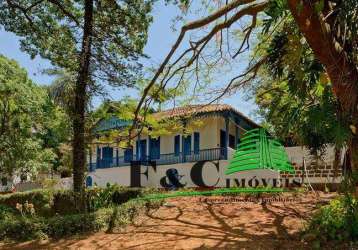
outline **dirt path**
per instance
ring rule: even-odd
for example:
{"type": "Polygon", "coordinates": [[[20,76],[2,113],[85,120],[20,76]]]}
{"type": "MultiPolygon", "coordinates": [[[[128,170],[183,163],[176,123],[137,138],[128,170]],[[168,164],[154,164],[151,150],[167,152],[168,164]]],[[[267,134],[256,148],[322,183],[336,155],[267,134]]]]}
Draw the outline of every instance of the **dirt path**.
{"type": "Polygon", "coordinates": [[[264,204],[237,202],[225,202],[219,205],[217,199],[223,199],[223,197],[208,197],[206,202],[201,197],[189,198],[177,198],[168,200],[166,205],[137,218],[134,225],[128,226],[115,233],[107,234],[103,232],[85,236],[57,241],[29,242],[18,245],[11,245],[3,246],[4,249],[158,249],[162,250],[167,249],[273,249],[307,249],[309,246],[299,240],[299,232],[304,225],[305,221],[319,204],[326,203],[333,196],[322,194],[318,200],[313,194],[308,194],[294,198],[294,201],[285,202],[279,201],[264,204]]]}

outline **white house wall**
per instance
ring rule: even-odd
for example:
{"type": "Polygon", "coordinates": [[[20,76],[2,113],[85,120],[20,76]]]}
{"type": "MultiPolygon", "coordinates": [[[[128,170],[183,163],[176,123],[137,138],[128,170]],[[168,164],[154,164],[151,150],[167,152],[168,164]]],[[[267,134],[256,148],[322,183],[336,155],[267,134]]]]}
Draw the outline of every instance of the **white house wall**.
{"type": "MultiPolygon", "coordinates": [[[[192,178],[194,165],[199,164],[203,164],[202,173],[202,179],[204,184],[209,187],[227,187],[228,184],[231,187],[238,186],[263,185],[263,178],[270,185],[272,185],[275,178],[278,185],[282,182],[279,181],[279,175],[277,172],[269,170],[259,170],[245,171],[229,175],[225,175],[225,171],[229,161],[221,160],[219,161],[210,161],[199,163],[196,162],[157,166],[155,170],[152,166],[141,166],[140,174],[141,186],[144,187],[152,187],[163,188],[160,180],[164,178],[166,183],[169,183],[166,172],[169,169],[175,168],[182,177],[179,181],[187,187],[199,187],[192,178]],[[256,178],[258,182],[255,184],[256,178]]],[[[124,166],[126,167],[121,167],[102,169],[98,169],[94,172],[89,173],[88,176],[91,176],[93,184],[104,187],[109,183],[113,184],[117,184],[121,186],[131,186],[131,166],[124,166]]]]}
{"type": "MultiPolygon", "coordinates": [[[[259,170],[245,171],[226,176],[225,171],[228,164],[226,160],[202,162],[202,163],[195,162],[156,166],[156,169],[150,166],[140,166],[140,176],[141,186],[146,187],[162,187],[160,180],[163,178],[168,182],[166,175],[166,171],[171,168],[177,169],[178,173],[183,176],[180,182],[187,185],[184,187],[197,187],[191,177],[191,171],[196,164],[203,164],[202,178],[207,186],[226,187],[229,178],[230,186],[238,183],[242,183],[242,179],[245,179],[246,187],[248,181],[257,179],[260,185],[263,185],[263,179],[268,183],[272,183],[275,178],[277,185],[285,185],[288,183],[292,184],[294,182],[299,183],[303,181],[305,183],[339,183],[342,179],[341,170],[337,176],[333,176],[333,171],[332,167],[334,158],[334,153],[333,148],[328,147],[326,156],[322,160],[317,163],[309,153],[309,151],[300,147],[287,147],[286,151],[290,160],[294,166],[297,174],[287,174],[269,170],[259,170]],[[302,172],[302,165],[303,157],[306,159],[307,169],[306,173],[302,172]]],[[[131,166],[125,166],[123,167],[118,167],[102,169],[98,169],[94,172],[88,174],[98,186],[104,187],[107,183],[116,184],[123,186],[131,186],[131,166]]],[[[228,155],[229,159],[232,158],[233,150],[229,148],[228,155]]]]}

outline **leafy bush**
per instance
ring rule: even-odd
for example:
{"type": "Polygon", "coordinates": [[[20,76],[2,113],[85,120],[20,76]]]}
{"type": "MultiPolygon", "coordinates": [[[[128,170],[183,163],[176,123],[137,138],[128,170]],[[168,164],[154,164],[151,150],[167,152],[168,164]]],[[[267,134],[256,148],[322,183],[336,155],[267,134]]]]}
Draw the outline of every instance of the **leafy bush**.
{"type": "Polygon", "coordinates": [[[59,216],[55,216],[46,220],[46,226],[43,230],[45,234],[49,237],[55,238],[59,238],[64,236],[68,236],[81,233],[90,232],[96,232],[102,229],[108,224],[108,220],[111,209],[105,209],[94,213],[90,213],[78,214],[59,216]]]}
{"type": "Polygon", "coordinates": [[[96,232],[103,229],[110,231],[117,227],[130,223],[139,212],[142,209],[147,209],[159,206],[161,203],[157,201],[151,202],[133,200],[118,206],[113,206],[109,208],[102,208],[95,212],[91,213],[76,214],[60,216],[58,215],[50,218],[40,217],[27,217],[17,216],[16,218],[0,220],[0,240],[8,239],[21,241],[22,240],[38,239],[48,237],[57,238],[88,232],[96,232]]]}
{"type": "Polygon", "coordinates": [[[80,197],[79,194],[71,190],[61,190],[54,193],[53,198],[52,210],[53,214],[65,215],[77,213],[80,213],[79,206],[78,202],[80,201],[80,197]]]}
{"type": "Polygon", "coordinates": [[[20,192],[3,195],[0,195],[0,205],[4,205],[12,208],[16,208],[16,204],[24,204],[25,202],[29,202],[33,204],[36,211],[38,213],[42,215],[47,215],[51,214],[51,209],[53,201],[53,194],[54,193],[49,190],[31,190],[33,191],[20,192]]]}
{"type": "MultiPolygon", "coordinates": [[[[22,204],[26,202],[32,203],[37,214],[41,216],[49,217],[57,214],[62,215],[76,214],[81,212],[78,208],[78,202],[80,198],[77,193],[76,193],[71,190],[59,190],[57,191],[41,190],[15,193],[4,195],[0,195],[0,205],[4,205],[15,209],[17,203],[22,204]]],[[[126,202],[134,198],[150,193],[155,192],[155,189],[146,189],[134,188],[120,187],[116,185],[107,185],[106,189],[97,187],[91,189],[87,189],[85,197],[86,198],[87,212],[94,212],[101,208],[109,207],[114,204],[118,205],[126,202]]]]}
{"type": "Polygon", "coordinates": [[[0,222],[0,240],[7,238],[20,241],[25,240],[36,239],[45,237],[43,231],[44,226],[43,221],[37,218],[30,218],[18,216],[11,219],[7,219],[0,222]]]}
{"type": "Polygon", "coordinates": [[[13,218],[16,212],[15,209],[12,208],[4,205],[0,205],[0,221],[3,221],[4,220],[13,218]]]}
{"type": "Polygon", "coordinates": [[[324,206],[320,208],[318,212],[314,215],[309,224],[307,228],[306,233],[314,234],[315,238],[321,241],[334,240],[338,241],[353,240],[358,240],[358,201],[350,195],[346,195],[338,199],[332,200],[329,205],[324,206]]]}

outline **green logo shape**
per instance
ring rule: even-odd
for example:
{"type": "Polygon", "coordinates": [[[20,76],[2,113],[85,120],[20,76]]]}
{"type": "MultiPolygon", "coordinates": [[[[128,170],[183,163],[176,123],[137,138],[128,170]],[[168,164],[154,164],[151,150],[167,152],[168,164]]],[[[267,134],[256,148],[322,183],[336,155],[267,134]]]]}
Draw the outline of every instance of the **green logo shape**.
{"type": "Polygon", "coordinates": [[[237,150],[234,154],[233,159],[230,161],[225,174],[230,174],[242,171],[258,169],[270,169],[280,171],[286,171],[291,173],[295,173],[294,169],[289,161],[287,154],[284,148],[281,143],[274,139],[262,128],[258,128],[246,132],[242,138],[237,150]]]}

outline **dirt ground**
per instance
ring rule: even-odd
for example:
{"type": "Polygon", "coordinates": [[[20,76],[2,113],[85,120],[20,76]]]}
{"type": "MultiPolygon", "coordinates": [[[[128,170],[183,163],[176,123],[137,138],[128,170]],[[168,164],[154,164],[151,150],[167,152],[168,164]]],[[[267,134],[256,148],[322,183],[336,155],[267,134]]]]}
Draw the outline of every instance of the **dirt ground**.
{"type": "Polygon", "coordinates": [[[0,245],[1,249],[158,249],[162,250],[169,249],[292,249],[308,249],[312,247],[300,240],[300,231],[304,226],[305,222],[317,207],[328,202],[335,195],[319,193],[320,198],[310,193],[296,197],[290,196],[291,200],[281,201],[268,201],[263,203],[256,199],[252,202],[226,200],[231,197],[193,197],[168,199],[164,205],[156,210],[152,210],[138,217],[133,225],[128,226],[116,232],[108,234],[103,232],[79,237],[74,237],[57,241],[35,241],[18,244],[0,245]]]}

